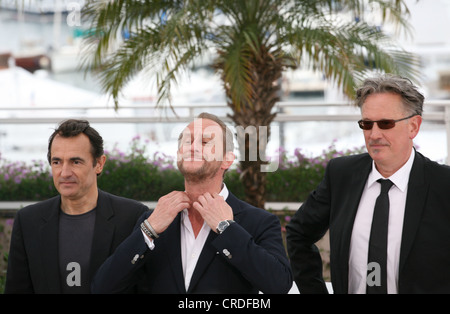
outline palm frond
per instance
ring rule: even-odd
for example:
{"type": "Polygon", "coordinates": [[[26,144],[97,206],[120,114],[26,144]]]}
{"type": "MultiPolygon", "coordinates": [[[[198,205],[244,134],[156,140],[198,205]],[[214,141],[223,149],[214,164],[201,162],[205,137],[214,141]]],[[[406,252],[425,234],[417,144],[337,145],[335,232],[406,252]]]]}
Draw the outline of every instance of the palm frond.
{"type": "MultiPolygon", "coordinates": [[[[177,77],[182,71],[186,71],[188,67],[207,47],[204,39],[209,27],[205,27],[205,20],[194,18],[188,8],[183,7],[180,2],[162,1],[146,1],[134,6],[130,5],[130,1],[115,1],[111,4],[101,5],[94,1],[87,7],[86,14],[96,17],[93,23],[94,32],[86,39],[86,49],[91,51],[84,63],[85,69],[89,71],[97,71],[104,91],[111,94],[114,99],[116,107],[118,106],[119,94],[126,84],[140,71],[151,69],[157,77],[158,93],[158,105],[164,100],[170,100],[170,92],[172,84],[177,82],[177,77]],[[125,29],[130,33],[130,37],[125,40],[119,37],[125,29]],[[114,50],[114,43],[118,47],[114,50]]],[[[204,10],[201,15],[205,16],[204,10]]]]}
{"type": "Polygon", "coordinates": [[[375,70],[393,73],[408,73],[409,77],[416,81],[419,79],[418,62],[416,57],[396,46],[391,38],[377,27],[361,21],[357,22],[338,21],[326,16],[320,12],[315,16],[310,16],[301,20],[296,24],[288,20],[283,26],[285,32],[281,34],[282,40],[292,46],[292,50],[297,52],[297,58],[301,58],[300,62],[307,60],[308,66],[323,73],[325,77],[335,82],[342,87],[345,94],[352,97],[355,87],[365,75],[375,70]]]}
{"type": "Polygon", "coordinates": [[[213,0],[209,1],[181,0],[132,0],[94,1],[90,0],[84,14],[93,21],[91,36],[86,39],[88,54],[85,64],[87,70],[97,70],[104,89],[113,96],[117,106],[120,90],[138,73],[143,70],[156,77],[158,89],[158,106],[164,100],[170,100],[171,87],[177,83],[178,77],[188,71],[194,60],[212,47],[217,51],[216,69],[223,72],[222,79],[231,92],[231,100],[239,111],[243,103],[250,104],[256,92],[252,86],[253,74],[252,64],[260,58],[261,51],[265,51],[285,67],[297,67],[306,58],[312,68],[322,71],[326,77],[340,84],[348,95],[352,93],[352,88],[362,76],[374,69],[418,76],[414,57],[393,44],[389,37],[369,21],[367,12],[375,10],[381,22],[394,23],[403,29],[409,30],[407,19],[409,12],[403,0],[340,0],[293,1],[273,0],[213,0]],[[131,37],[125,40],[120,35],[126,30],[131,37]],[[339,20],[338,15],[350,16],[348,20],[339,20]]]}

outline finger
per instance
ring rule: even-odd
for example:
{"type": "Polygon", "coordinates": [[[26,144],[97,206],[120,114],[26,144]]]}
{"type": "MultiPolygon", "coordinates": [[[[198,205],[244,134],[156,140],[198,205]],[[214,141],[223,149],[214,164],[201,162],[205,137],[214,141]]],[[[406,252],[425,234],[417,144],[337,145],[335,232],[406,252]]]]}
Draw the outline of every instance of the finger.
{"type": "Polygon", "coordinates": [[[190,208],[190,199],[183,192],[175,191],[164,196],[159,199],[154,212],[164,212],[168,213],[172,212],[171,216],[175,215],[179,212],[186,208],[190,208]]]}
{"type": "Polygon", "coordinates": [[[201,197],[203,197],[207,202],[211,202],[213,199],[212,195],[208,192],[204,193],[201,197]]]}
{"type": "Polygon", "coordinates": [[[172,207],[176,213],[181,212],[183,210],[191,207],[190,203],[186,202],[181,202],[183,203],[177,203],[173,206],[172,207]]]}
{"type": "Polygon", "coordinates": [[[199,196],[197,201],[203,206],[206,206],[208,202],[207,197],[206,199],[205,195],[201,195],[199,196]]]}
{"type": "Polygon", "coordinates": [[[174,200],[184,200],[189,201],[189,199],[188,195],[184,192],[179,191],[175,191],[175,193],[171,192],[173,193],[168,194],[169,199],[174,200]]]}
{"type": "Polygon", "coordinates": [[[171,201],[170,206],[178,208],[180,206],[184,206],[184,208],[190,207],[190,204],[191,202],[189,198],[183,198],[179,197],[171,201]]]}
{"type": "Polygon", "coordinates": [[[190,199],[186,193],[178,191],[176,191],[176,193],[170,195],[170,196],[168,199],[169,205],[174,207],[178,207],[180,203],[181,204],[188,205],[190,204],[190,199]]]}
{"type": "Polygon", "coordinates": [[[196,203],[195,201],[192,205],[194,209],[196,209],[202,216],[203,211],[204,213],[204,208],[200,203],[196,201],[196,203]]]}
{"type": "Polygon", "coordinates": [[[179,191],[174,191],[161,197],[158,201],[158,203],[165,204],[169,204],[173,203],[176,199],[180,197],[179,191]]]}

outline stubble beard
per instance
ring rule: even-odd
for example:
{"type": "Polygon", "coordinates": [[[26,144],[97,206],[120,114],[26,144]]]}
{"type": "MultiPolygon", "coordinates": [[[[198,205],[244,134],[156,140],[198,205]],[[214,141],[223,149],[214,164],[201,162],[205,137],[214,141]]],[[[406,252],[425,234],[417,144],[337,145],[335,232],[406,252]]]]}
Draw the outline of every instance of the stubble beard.
{"type": "Polygon", "coordinates": [[[221,167],[215,167],[214,163],[204,161],[202,165],[198,168],[194,170],[189,170],[184,167],[183,160],[179,160],[177,164],[179,170],[184,177],[186,182],[193,183],[198,183],[203,182],[214,177],[217,173],[221,167]]]}

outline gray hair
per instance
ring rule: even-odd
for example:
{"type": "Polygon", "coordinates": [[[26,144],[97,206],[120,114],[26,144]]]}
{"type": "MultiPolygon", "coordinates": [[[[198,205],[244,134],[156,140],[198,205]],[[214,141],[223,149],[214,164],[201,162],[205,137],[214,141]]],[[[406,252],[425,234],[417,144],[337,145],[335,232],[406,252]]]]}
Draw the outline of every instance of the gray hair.
{"type": "Polygon", "coordinates": [[[388,74],[377,77],[365,79],[361,87],[356,90],[356,105],[361,109],[367,97],[372,94],[383,93],[392,93],[400,95],[402,97],[404,108],[411,114],[416,114],[422,116],[424,98],[423,94],[418,91],[418,89],[409,79],[395,75],[388,74]]]}

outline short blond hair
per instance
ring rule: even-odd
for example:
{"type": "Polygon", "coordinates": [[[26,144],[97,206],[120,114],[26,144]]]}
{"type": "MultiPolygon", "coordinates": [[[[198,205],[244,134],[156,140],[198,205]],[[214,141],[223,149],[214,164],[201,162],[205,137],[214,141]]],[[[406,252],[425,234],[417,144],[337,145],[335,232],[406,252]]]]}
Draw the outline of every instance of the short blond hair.
{"type": "MultiPolygon", "coordinates": [[[[213,114],[205,112],[199,114],[196,118],[197,119],[207,119],[217,123],[220,127],[222,129],[223,139],[223,149],[225,155],[228,152],[232,152],[234,151],[234,147],[233,134],[229,128],[227,126],[220,118],[213,114]]],[[[178,146],[180,146],[181,140],[183,134],[182,132],[179,136],[178,141],[178,146]]]]}

